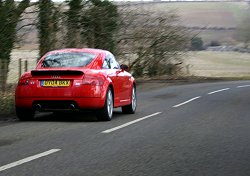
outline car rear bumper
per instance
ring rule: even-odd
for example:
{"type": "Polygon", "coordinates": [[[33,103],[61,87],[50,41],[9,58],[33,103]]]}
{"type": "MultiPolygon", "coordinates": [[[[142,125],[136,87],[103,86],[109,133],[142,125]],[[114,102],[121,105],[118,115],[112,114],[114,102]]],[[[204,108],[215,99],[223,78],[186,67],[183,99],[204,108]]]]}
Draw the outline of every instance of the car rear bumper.
{"type": "Polygon", "coordinates": [[[29,109],[33,108],[34,109],[39,105],[41,110],[47,110],[66,109],[71,109],[73,104],[76,109],[99,109],[103,107],[104,107],[105,99],[105,98],[100,97],[96,97],[76,98],[70,98],[72,99],[66,98],[40,98],[18,97],[14,100],[16,101],[16,106],[22,108],[29,109]]]}

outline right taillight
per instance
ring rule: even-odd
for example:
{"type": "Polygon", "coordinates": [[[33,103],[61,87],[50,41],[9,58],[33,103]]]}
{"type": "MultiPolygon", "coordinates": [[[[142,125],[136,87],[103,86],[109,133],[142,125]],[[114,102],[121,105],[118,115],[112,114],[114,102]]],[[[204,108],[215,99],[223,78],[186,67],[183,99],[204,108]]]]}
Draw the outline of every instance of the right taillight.
{"type": "Polygon", "coordinates": [[[91,85],[100,86],[104,84],[104,82],[103,78],[95,76],[87,75],[86,74],[83,80],[82,79],[82,84],[85,85],[91,85]]]}

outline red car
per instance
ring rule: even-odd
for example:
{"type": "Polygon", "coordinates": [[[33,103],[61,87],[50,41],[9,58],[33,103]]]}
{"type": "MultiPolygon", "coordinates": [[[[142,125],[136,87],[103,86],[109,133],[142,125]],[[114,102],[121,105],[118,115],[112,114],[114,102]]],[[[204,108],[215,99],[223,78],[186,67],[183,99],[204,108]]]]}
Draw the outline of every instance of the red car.
{"type": "Polygon", "coordinates": [[[66,49],[51,51],[41,58],[37,65],[36,69],[25,73],[21,76],[16,89],[15,99],[16,111],[17,117],[21,120],[33,120],[36,111],[47,111],[56,112],[59,110],[95,110],[98,120],[111,120],[113,113],[113,108],[120,107],[122,108],[122,112],[131,114],[135,113],[137,104],[136,93],[136,82],[132,75],[126,71],[129,68],[125,65],[119,65],[111,52],[105,50],[85,48],[87,49],[66,49]]]}

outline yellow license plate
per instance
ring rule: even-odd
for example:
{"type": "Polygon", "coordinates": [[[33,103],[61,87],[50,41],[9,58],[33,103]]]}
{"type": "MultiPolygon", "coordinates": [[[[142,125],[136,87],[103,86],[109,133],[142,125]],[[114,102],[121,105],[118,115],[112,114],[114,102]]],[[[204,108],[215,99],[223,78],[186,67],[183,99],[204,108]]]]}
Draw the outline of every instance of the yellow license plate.
{"type": "Polygon", "coordinates": [[[70,86],[70,80],[44,80],[42,81],[41,82],[41,86],[46,87],[66,87],[70,86]]]}

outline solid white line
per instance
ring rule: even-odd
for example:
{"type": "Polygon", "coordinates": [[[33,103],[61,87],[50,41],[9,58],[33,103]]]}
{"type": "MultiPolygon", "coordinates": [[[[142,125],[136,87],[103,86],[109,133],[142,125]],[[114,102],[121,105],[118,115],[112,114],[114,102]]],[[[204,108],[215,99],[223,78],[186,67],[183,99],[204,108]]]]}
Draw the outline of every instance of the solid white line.
{"type": "Polygon", "coordinates": [[[173,107],[175,108],[183,105],[193,101],[202,97],[199,96],[197,97],[195,97],[189,100],[174,106],[173,107]]]}
{"type": "Polygon", "coordinates": [[[244,85],[240,86],[237,86],[237,88],[239,88],[250,87],[250,85],[244,85]]]}
{"type": "Polygon", "coordinates": [[[226,89],[222,89],[218,90],[208,93],[208,95],[214,94],[220,92],[225,91],[231,89],[229,88],[224,88],[226,89]]]}
{"type": "Polygon", "coordinates": [[[135,120],[124,124],[110,129],[100,132],[102,133],[110,133],[117,130],[128,126],[138,122],[154,116],[161,114],[163,112],[158,112],[153,114],[140,118],[135,120]]]}
{"type": "Polygon", "coordinates": [[[37,159],[51,154],[57,152],[61,150],[62,149],[52,149],[50,150],[49,150],[45,152],[32,156],[28,157],[12,163],[5,165],[0,167],[0,172],[11,168],[17,166],[31,161],[37,159]]]}

